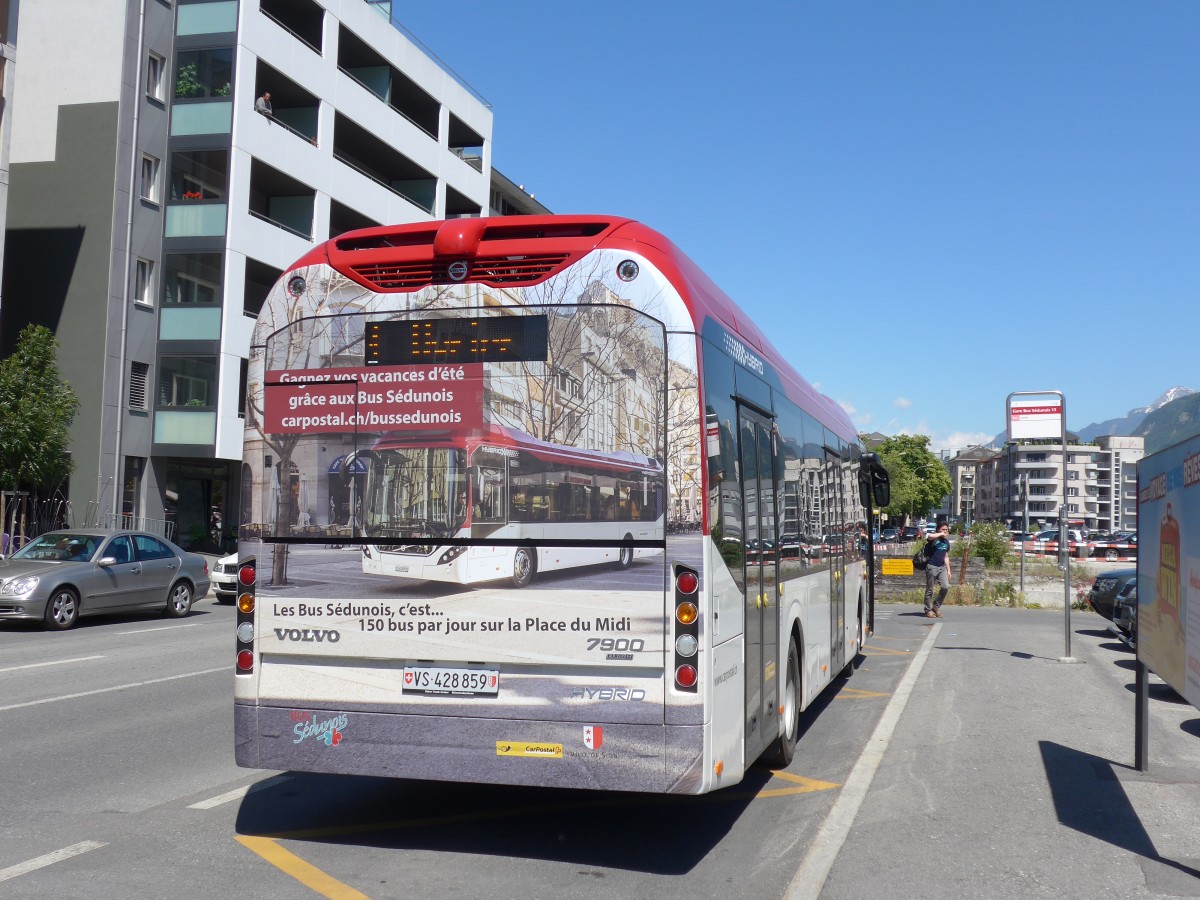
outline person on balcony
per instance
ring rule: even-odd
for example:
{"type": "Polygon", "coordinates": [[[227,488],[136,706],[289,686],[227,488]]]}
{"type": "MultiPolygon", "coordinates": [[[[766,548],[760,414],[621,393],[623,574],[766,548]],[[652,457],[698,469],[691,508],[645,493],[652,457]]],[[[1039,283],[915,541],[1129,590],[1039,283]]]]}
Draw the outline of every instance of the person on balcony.
{"type": "Polygon", "coordinates": [[[271,95],[269,91],[264,91],[262,95],[256,99],[254,106],[256,111],[265,116],[269,119],[273,118],[273,109],[271,101],[271,95]]]}

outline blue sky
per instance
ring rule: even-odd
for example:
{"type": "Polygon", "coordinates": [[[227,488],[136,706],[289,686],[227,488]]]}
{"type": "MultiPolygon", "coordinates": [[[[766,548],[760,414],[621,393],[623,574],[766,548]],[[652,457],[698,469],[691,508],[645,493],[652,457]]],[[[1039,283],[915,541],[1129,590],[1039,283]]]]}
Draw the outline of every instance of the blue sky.
{"type": "Polygon", "coordinates": [[[1052,0],[742,3],[608,0],[602,3],[461,0],[455,5],[394,2],[394,15],[491,103],[495,113],[493,164],[557,213],[613,213],[638,219],[668,235],[761,324],[800,372],[845,407],[862,431],[929,434],[936,449],[960,448],[1002,432],[1010,391],[1063,391],[1071,429],[1122,415],[1177,384],[1200,390],[1196,349],[1200,337],[1200,3],[1188,0],[1056,2],[1052,0]]]}

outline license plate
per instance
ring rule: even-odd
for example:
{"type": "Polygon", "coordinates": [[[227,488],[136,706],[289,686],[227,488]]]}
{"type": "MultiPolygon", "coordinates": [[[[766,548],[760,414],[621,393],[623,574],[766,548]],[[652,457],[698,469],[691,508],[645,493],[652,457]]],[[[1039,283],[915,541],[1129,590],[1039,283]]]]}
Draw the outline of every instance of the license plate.
{"type": "Polygon", "coordinates": [[[469,695],[498,695],[498,670],[431,667],[405,667],[402,676],[402,690],[406,692],[469,695]]]}

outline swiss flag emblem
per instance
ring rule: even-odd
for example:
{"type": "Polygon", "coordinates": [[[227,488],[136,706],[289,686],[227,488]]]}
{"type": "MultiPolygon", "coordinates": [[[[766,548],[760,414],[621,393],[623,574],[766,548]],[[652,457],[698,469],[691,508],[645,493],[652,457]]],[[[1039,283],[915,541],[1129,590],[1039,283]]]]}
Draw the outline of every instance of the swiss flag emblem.
{"type": "Polygon", "coordinates": [[[584,727],[584,738],[585,746],[590,749],[595,750],[601,747],[603,740],[603,728],[600,726],[589,726],[584,727]]]}
{"type": "Polygon", "coordinates": [[[404,680],[406,684],[411,684],[413,681],[413,674],[410,672],[404,672],[404,680]]]}

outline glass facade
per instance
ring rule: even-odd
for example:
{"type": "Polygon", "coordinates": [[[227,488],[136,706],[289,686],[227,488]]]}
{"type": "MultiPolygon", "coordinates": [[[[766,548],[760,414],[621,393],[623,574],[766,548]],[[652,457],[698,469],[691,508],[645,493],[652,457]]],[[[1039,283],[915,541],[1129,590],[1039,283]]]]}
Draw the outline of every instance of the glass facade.
{"type": "Polygon", "coordinates": [[[176,23],[176,34],[181,36],[203,34],[226,33],[237,31],[237,0],[220,0],[220,2],[185,4],[179,6],[176,23]]]}

